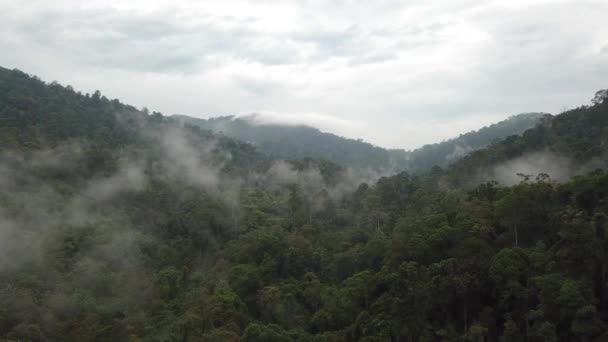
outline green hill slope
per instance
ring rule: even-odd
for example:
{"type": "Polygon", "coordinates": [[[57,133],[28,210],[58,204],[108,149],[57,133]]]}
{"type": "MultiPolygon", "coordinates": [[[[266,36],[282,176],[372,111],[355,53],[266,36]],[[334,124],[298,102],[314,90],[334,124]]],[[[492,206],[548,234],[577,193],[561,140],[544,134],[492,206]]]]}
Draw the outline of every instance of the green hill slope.
{"type": "Polygon", "coordinates": [[[543,115],[539,113],[528,113],[513,116],[503,121],[437,144],[427,145],[410,152],[397,149],[389,150],[358,140],[344,138],[303,125],[292,126],[275,124],[257,124],[254,117],[245,117],[239,118],[232,116],[202,119],[179,115],[171,116],[181,122],[198,126],[233,138],[251,143],[270,156],[286,159],[296,159],[310,157],[328,160],[341,165],[361,169],[390,170],[397,171],[406,170],[417,173],[429,171],[433,166],[445,166],[471,152],[485,147],[493,142],[512,135],[520,134],[537,124],[543,115]]]}
{"type": "Polygon", "coordinates": [[[608,172],[599,170],[556,183],[545,176],[526,178],[509,187],[490,182],[460,186],[458,180],[532,152],[547,150],[582,164],[605,156],[607,100],[545,120],[543,125],[474,153],[446,169],[415,175],[404,172],[368,183],[337,164],[318,159],[272,160],[248,144],[167,118],[158,113],[150,114],[97,94],[86,96],[58,84],[48,84],[18,71],[0,69],[0,334],[2,341],[475,341],[603,341],[608,340],[608,172]]]}
{"type": "Polygon", "coordinates": [[[501,170],[506,168],[516,172],[536,174],[542,172],[563,180],[568,178],[578,173],[584,173],[601,166],[605,166],[608,159],[608,103],[604,101],[590,106],[583,106],[555,116],[544,117],[540,125],[524,132],[521,136],[512,136],[502,141],[497,142],[485,149],[473,152],[451,166],[450,171],[454,179],[461,183],[473,179],[479,180],[476,175],[483,177],[500,177],[501,170]]]}

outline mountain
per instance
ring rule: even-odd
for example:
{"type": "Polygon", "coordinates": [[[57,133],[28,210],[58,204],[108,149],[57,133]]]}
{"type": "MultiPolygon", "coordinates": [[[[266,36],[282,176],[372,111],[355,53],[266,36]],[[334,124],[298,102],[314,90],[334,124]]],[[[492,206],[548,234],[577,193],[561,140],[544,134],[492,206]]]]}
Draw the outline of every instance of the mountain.
{"type": "Polygon", "coordinates": [[[303,125],[257,124],[254,116],[240,118],[232,116],[228,116],[206,119],[200,119],[182,115],[175,115],[171,117],[183,123],[187,123],[237,139],[251,143],[270,156],[286,159],[296,159],[310,157],[328,160],[347,167],[383,169],[391,167],[391,156],[387,150],[362,141],[340,137],[330,133],[322,132],[318,129],[303,125]]]}
{"type": "MultiPolygon", "coordinates": [[[[544,176],[524,176],[512,186],[485,180],[475,183],[477,171],[508,163],[530,153],[547,152],[583,165],[605,157],[608,101],[602,96],[594,103],[554,117],[546,117],[541,125],[475,152],[445,168],[419,174],[403,172],[371,181],[329,161],[309,158],[287,161],[268,157],[249,144],[103,97],[100,93],[83,94],[54,82],[48,84],[19,70],[0,70],[0,341],[247,341],[608,341],[608,172],[596,169],[559,182],[544,176]]],[[[514,174],[518,168],[502,168],[514,174]]]]}
{"type": "Polygon", "coordinates": [[[487,146],[491,143],[511,135],[521,134],[527,129],[535,126],[544,115],[540,113],[527,113],[513,116],[503,121],[437,144],[427,145],[409,152],[397,149],[389,150],[358,140],[344,138],[304,125],[295,125],[265,124],[259,123],[255,116],[236,117],[230,116],[202,119],[181,115],[171,116],[180,122],[201,127],[233,138],[251,143],[270,156],[287,159],[296,159],[308,157],[323,159],[348,167],[382,170],[406,170],[417,173],[429,171],[435,165],[443,167],[469,153],[487,146]]]}
{"type": "Polygon", "coordinates": [[[512,175],[518,173],[535,176],[539,173],[545,173],[557,180],[566,180],[575,175],[586,173],[595,169],[606,166],[608,159],[608,103],[603,100],[598,100],[597,95],[592,106],[585,105],[565,112],[555,116],[544,116],[540,124],[526,131],[521,136],[511,136],[484,149],[472,152],[448,168],[452,178],[460,184],[493,178],[508,183],[518,182],[512,175]],[[502,177],[505,172],[511,177],[502,177]]]}
{"type": "Polygon", "coordinates": [[[527,130],[534,127],[540,122],[542,118],[550,114],[541,113],[521,113],[523,114],[514,115],[503,121],[463,134],[458,137],[439,143],[426,145],[412,151],[409,156],[408,170],[415,172],[421,172],[430,170],[434,166],[444,167],[477,150],[483,149],[493,143],[501,140],[510,136],[520,135],[527,130]]]}

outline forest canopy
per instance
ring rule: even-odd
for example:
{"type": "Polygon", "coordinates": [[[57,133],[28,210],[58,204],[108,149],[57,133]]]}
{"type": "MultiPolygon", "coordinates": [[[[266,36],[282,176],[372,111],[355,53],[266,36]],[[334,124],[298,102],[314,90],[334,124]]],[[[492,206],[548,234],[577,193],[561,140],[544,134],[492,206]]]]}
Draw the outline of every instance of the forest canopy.
{"type": "Polygon", "coordinates": [[[47,83],[17,70],[0,69],[0,337],[4,341],[541,341],[606,341],[608,334],[608,173],[604,170],[608,135],[608,101],[600,90],[591,104],[554,116],[544,116],[540,124],[521,134],[507,137],[450,164],[419,173],[403,172],[383,177],[362,173],[328,159],[296,157],[286,161],[264,154],[253,145],[104,97],[101,93],[83,94],[55,82],[47,83]],[[564,162],[528,167],[539,153],[564,162]]]}

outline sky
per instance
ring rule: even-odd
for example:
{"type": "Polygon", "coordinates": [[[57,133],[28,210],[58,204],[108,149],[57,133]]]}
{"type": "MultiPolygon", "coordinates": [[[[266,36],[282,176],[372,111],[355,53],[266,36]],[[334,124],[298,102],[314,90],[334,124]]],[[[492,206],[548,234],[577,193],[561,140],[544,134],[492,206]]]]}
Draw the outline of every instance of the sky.
{"type": "Polygon", "coordinates": [[[0,67],[13,68],[90,93],[99,90],[108,97],[169,115],[184,114],[199,117],[260,113],[269,122],[308,124],[329,132],[386,147],[409,149],[440,141],[523,112],[548,112],[554,114],[589,102],[596,90],[608,88],[608,0],[439,0],[399,0],[349,1],[345,0],[167,1],[0,0],[0,67]]]}

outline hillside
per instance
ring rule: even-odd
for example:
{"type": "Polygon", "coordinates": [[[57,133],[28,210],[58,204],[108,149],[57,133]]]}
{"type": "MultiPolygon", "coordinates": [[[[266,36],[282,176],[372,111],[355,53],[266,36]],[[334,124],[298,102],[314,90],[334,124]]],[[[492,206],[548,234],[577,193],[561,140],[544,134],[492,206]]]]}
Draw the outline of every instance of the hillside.
{"type": "Polygon", "coordinates": [[[252,118],[240,118],[229,116],[206,119],[201,119],[180,115],[171,116],[183,123],[188,123],[209,130],[223,134],[230,137],[251,143],[270,156],[286,159],[297,159],[309,157],[328,160],[344,166],[359,168],[369,168],[384,169],[391,167],[391,159],[387,150],[362,141],[340,137],[330,133],[326,133],[312,127],[301,125],[296,126],[254,123],[252,118]]]}
{"type": "MultiPolygon", "coordinates": [[[[159,113],[149,113],[107,98],[98,91],[93,94],[84,94],[54,82],[47,84],[18,70],[0,68],[0,151],[15,150],[27,152],[56,147],[68,143],[82,144],[85,151],[85,157],[93,162],[110,162],[111,152],[133,148],[160,148],[160,140],[181,128],[165,118],[159,113]]],[[[201,154],[206,150],[203,146],[212,141],[215,145],[214,153],[221,151],[229,153],[230,158],[225,159],[223,166],[225,170],[233,170],[251,167],[255,168],[257,164],[265,162],[266,157],[254,149],[251,145],[221,136],[193,127],[185,127],[192,143],[201,146],[201,154]]],[[[94,169],[99,165],[90,165],[91,171],[99,171],[94,169]]]]}
{"type": "Polygon", "coordinates": [[[46,83],[17,70],[0,69],[0,293],[0,341],[242,341],[246,342],[431,341],[606,341],[608,335],[608,172],[598,170],[558,183],[543,176],[523,178],[512,187],[489,182],[462,187],[454,179],[531,151],[546,150],[585,163],[605,154],[607,100],[545,120],[543,125],[479,151],[443,170],[417,175],[404,172],[368,182],[334,163],[310,158],[287,161],[269,158],[248,144],[189,125],[183,127],[160,113],[148,113],[99,94],[87,95],[56,83],[46,83]]]}
{"type": "Polygon", "coordinates": [[[397,149],[389,150],[358,140],[344,138],[303,125],[293,126],[274,124],[261,124],[256,122],[254,117],[238,117],[230,116],[202,119],[181,115],[171,116],[180,122],[198,126],[233,138],[251,143],[270,156],[287,159],[296,159],[308,157],[323,159],[348,167],[381,170],[407,170],[415,173],[426,172],[436,165],[443,167],[469,153],[487,146],[491,143],[509,136],[520,134],[526,130],[535,126],[543,115],[539,113],[526,113],[512,116],[506,120],[437,144],[427,145],[409,152],[397,149]]]}
{"type": "Polygon", "coordinates": [[[458,160],[474,151],[482,149],[493,143],[514,135],[520,135],[527,130],[534,127],[540,122],[542,118],[550,115],[541,113],[524,113],[522,114],[514,115],[503,121],[463,134],[456,138],[450,139],[439,143],[427,145],[412,151],[409,155],[409,170],[413,172],[421,172],[430,170],[434,166],[444,167],[458,160]]]}
{"type": "Polygon", "coordinates": [[[558,180],[566,180],[577,174],[583,174],[599,167],[605,167],[608,159],[608,104],[605,100],[596,98],[592,106],[582,106],[555,116],[545,116],[540,125],[526,131],[520,136],[511,136],[504,140],[495,143],[485,149],[473,152],[449,167],[449,172],[454,180],[460,184],[473,182],[492,178],[501,180],[505,183],[514,183],[513,174],[518,173],[535,175],[539,173],[546,173],[558,180]],[[503,174],[506,169],[509,174],[507,178],[503,174]]]}

